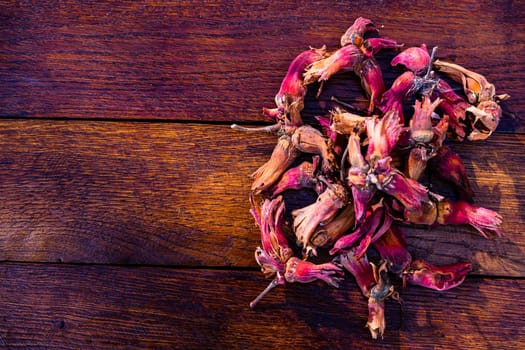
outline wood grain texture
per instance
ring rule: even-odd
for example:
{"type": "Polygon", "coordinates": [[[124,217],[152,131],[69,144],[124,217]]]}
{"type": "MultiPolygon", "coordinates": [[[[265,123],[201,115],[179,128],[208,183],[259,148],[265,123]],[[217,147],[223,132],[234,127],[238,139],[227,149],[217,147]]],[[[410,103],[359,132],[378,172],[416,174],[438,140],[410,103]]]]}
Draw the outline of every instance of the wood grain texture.
{"type": "MultiPolygon", "coordinates": [[[[69,0],[58,3],[50,1],[6,1],[0,9],[0,116],[157,119],[244,121],[262,121],[261,106],[273,106],[273,98],[291,60],[310,45],[318,47],[326,43],[330,49],[336,48],[341,35],[357,16],[371,17],[382,28],[380,33],[411,46],[423,44],[439,47],[439,57],[455,61],[483,74],[497,86],[499,92],[511,93],[512,99],[504,103],[504,110],[513,116],[504,118],[498,130],[523,132],[525,80],[524,52],[525,44],[524,10],[521,2],[465,1],[455,3],[430,1],[408,2],[356,1],[327,4],[323,1],[302,2],[282,1],[273,3],[252,1],[246,2],[237,1],[213,3],[202,1],[85,2],[69,0]]],[[[349,87],[337,93],[350,102],[364,102],[358,80],[350,74],[334,81],[333,87],[350,79],[349,87]]],[[[386,68],[394,53],[379,54],[382,67],[386,68]]],[[[394,79],[394,73],[384,75],[388,84],[394,79]]],[[[321,111],[326,105],[327,94],[322,95],[321,111]]]]}
{"type": "MultiPolygon", "coordinates": [[[[252,250],[260,244],[258,229],[249,213],[248,194],[251,182],[248,176],[267,160],[275,143],[275,136],[235,132],[226,125],[182,124],[164,123],[4,120],[0,124],[0,259],[18,261],[138,264],[159,264],[194,266],[256,267],[252,250]]],[[[473,261],[475,273],[504,276],[525,276],[523,257],[525,245],[520,229],[523,223],[525,180],[520,168],[525,161],[522,151],[525,138],[519,135],[495,135],[487,141],[475,144],[452,144],[453,148],[464,158],[468,172],[473,181],[477,204],[499,211],[504,218],[504,238],[483,239],[472,228],[460,226],[443,228],[407,230],[410,247],[415,256],[439,264],[461,261],[473,261]],[[513,159],[499,164],[498,159],[513,159]]]]}
{"type": "Polygon", "coordinates": [[[496,280],[472,278],[456,289],[442,293],[411,286],[402,291],[404,303],[386,302],[387,329],[383,340],[372,341],[365,326],[367,314],[366,302],[352,280],[347,280],[339,290],[319,284],[289,285],[276,289],[254,310],[249,310],[248,303],[268,283],[254,272],[231,272],[207,270],[183,270],[156,268],[126,268],[122,267],[4,264],[0,267],[2,304],[0,311],[0,341],[5,348],[31,348],[134,349],[157,348],[198,349],[217,347],[234,349],[267,348],[345,349],[352,347],[387,349],[517,349],[525,345],[524,321],[520,307],[523,303],[521,292],[525,286],[523,280],[496,280]]]}

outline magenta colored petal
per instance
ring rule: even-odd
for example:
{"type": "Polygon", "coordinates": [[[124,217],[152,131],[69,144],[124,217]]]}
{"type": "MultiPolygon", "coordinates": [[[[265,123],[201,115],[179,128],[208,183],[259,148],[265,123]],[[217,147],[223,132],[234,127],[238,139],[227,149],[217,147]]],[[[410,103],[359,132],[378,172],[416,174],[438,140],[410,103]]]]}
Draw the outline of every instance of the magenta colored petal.
{"type": "Polygon", "coordinates": [[[349,250],[339,256],[339,261],[344,268],[353,275],[364,296],[368,298],[370,296],[370,292],[372,288],[376,282],[373,273],[372,268],[365,254],[362,258],[356,258],[354,250],[349,250]]]}
{"type": "Polygon", "coordinates": [[[399,54],[392,60],[391,65],[394,66],[400,64],[404,66],[409,70],[417,74],[424,72],[428,67],[430,63],[430,56],[428,53],[426,45],[422,43],[421,47],[412,47],[407,49],[399,54]]]}
{"type": "Polygon", "coordinates": [[[376,191],[376,187],[369,187],[359,188],[356,186],[352,186],[352,193],[355,213],[356,217],[356,222],[360,222],[363,219],[370,202],[376,191]]]}
{"type": "Polygon", "coordinates": [[[486,238],[490,232],[494,232],[499,236],[503,236],[499,228],[502,222],[501,216],[495,211],[485,208],[472,205],[464,201],[442,201],[440,203],[438,221],[441,224],[453,224],[457,225],[464,224],[469,224],[475,228],[486,238]]]}
{"type": "Polygon", "coordinates": [[[403,44],[399,44],[393,39],[377,37],[378,38],[369,38],[364,41],[363,45],[366,50],[365,55],[370,56],[374,55],[381,50],[386,49],[395,49],[403,47],[403,44]]]}
{"type": "Polygon", "coordinates": [[[396,274],[400,273],[411,263],[411,256],[406,248],[407,244],[403,233],[399,227],[391,226],[389,230],[377,240],[373,244],[374,248],[378,251],[382,259],[389,262],[389,271],[396,274]]]}
{"type": "Polygon", "coordinates": [[[382,184],[382,191],[388,194],[399,200],[404,207],[409,210],[420,210],[423,202],[425,202],[429,200],[427,195],[428,191],[424,186],[415,181],[405,177],[403,174],[396,170],[393,170],[388,177],[387,183],[382,184]]]}
{"type": "Polygon", "coordinates": [[[342,278],[343,271],[340,267],[332,263],[319,264],[319,265],[294,257],[288,260],[285,270],[285,278],[287,282],[292,283],[296,282],[303,283],[308,283],[320,279],[337,288],[342,278]]]}
{"type": "Polygon", "coordinates": [[[463,282],[471,268],[471,264],[466,262],[459,263],[441,266],[435,266],[418,259],[413,261],[412,263],[405,273],[405,278],[409,283],[437,290],[441,291],[450,289],[457,286],[463,282]]]}

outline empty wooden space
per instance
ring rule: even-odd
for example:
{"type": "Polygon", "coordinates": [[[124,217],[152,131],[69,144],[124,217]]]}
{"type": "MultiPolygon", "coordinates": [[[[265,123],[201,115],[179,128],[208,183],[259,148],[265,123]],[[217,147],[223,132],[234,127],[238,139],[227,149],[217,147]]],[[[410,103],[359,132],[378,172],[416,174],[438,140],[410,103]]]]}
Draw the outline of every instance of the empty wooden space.
{"type": "MultiPolygon", "coordinates": [[[[411,2],[354,1],[350,2],[298,2],[112,1],[67,1],[8,1],[0,5],[0,261],[0,347],[69,349],[162,348],[199,349],[213,348],[396,349],[516,349],[525,347],[524,293],[525,283],[525,239],[522,232],[525,216],[525,133],[525,11],[523,3],[509,1],[411,2]],[[380,33],[411,46],[438,46],[438,57],[457,62],[485,75],[501,93],[510,93],[511,99],[502,103],[504,116],[496,132],[486,141],[449,144],[462,158],[474,189],[476,204],[498,211],[503,217],[503,237],[483,238],[470,227],[459,226],[405,229],[411,255],[439,265],[469,260],[474,267],[461,286],[443,293],[412,286],[400,290],[404,303],[387,302],[387,329],[383,340],[372,340],[366,327],[367,305],[350,275],[338,290],[321,283],[278,287],[253,311],[247,305],[267,284],[252,255],[261,238],[249,211],[250,174],[268,159],[275,144],[276,135],[245,133],[229,129],[230,124],[263,125],[270,123],[261,113],[261,106],[273,107],[273,100],[290,61],[308,46],[336,48],[341,35],[358,15],[371,18],[380,26],[380,33]]],[[[352,72],[338,75],[317,101],[310,92],[305,118],[328,112],[332,93],[358,106],[367,103],[361,87],[352,72]]],[[[378,54],[381,67],[387,67],[395,51],[378,54]]],[[[384,76],[388,87],[397,75],[391,71],[384,76]]]]}

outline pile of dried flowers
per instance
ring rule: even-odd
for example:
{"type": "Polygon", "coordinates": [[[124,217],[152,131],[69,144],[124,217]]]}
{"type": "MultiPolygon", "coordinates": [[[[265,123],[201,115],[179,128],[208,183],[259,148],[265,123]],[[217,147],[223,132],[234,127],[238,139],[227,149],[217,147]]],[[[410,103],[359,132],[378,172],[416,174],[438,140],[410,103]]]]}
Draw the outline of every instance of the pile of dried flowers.
{"type": "Polygon", "coordinates": [[[253,129],[232,125],[237,130],[275,132],[278,136],[277,144],[268,161],[252,174],[251,212],[261,232],[261,246],[255,250],[255,258],[265,276],[272,279],[268,287],[249,305],[253,308],[274,286],[296,282],[307,283],[319,279],[338,288],[346,270],[354,276],[363,294],[368,300],[369,315],[367,324],[373,338],[382,337],[385,329],[384,302],[386,298],[400,298],[390,280],[393,275],[399,277],[403,282],[440,290],[450,289],[462,283],[472,265],[466,262],[443,266],[435,266],[410,256],[400,225],[471,225],[485,237],[491,232],[500,236],[501,217],[494,211],[473,205],[471,188],[461,160],[444,142],[446,137],[461,141],[485,140],[496,128],[502,113],[498,102],[510,96],[495,94],[495,88],[481,75],[454,64],[435,59],[435,48],[429,53],[425,45],[404,49],[391,62],[392,66],[403,65],[404,71],[386,91],[381,68],[374,57],[380,50],[399,49],[404,46],[388,38],[370,36],[378,31],[370,19],[359,17],[341,37],[341,48],[329,53],[325,47],[304,51],[293,60],[275,98],[276,108],[262,110],[265,115],[277,121],[274,125],[253,129]],[[340,108],[334,108],[328,116],[316,117],[323,131],[304,123],[301,115],[308,86],[319,84],[319,92],[335,73],[350,70],[356,74],[369,99],[369,108],[365,113],[355,114],[340,108]],[[291,212],[291,226],[286,223],[287,213],[283,196],[292,191],[308,190],[317,192],[317,199],[314,203],[291,212]],[[449,184],[456,196],[453,200],[431,191],[422,179],[427,171],[449,184]],[[331,261],[319,264],[309,261],[323,249],[329,252],[331,261]],[[465,96],[458,95],[438,73],[462,85],[465,96]],[[296,257],[290,243],[294,239],[285,233],[289,225],[303,258],[296,257]],[[413,101],[414,112],[408,119],[403,113],[408,101],[413,101]],[[372,249],[381,259],[376,263],[369,262],[369,253],[372,249]]]}

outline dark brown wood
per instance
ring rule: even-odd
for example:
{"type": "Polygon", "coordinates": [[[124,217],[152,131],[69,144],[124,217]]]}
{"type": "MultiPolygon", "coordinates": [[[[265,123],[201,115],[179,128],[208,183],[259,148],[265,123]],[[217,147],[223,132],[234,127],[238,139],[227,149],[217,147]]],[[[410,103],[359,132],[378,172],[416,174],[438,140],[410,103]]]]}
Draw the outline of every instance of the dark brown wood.
{"type": "MultiPolygon", "coordinates": [[[[10,120],[0,122],[0,232],[0,259],[19,261],[143,264],[256,267],[252,251],[260,243],[258,229],[249,213],[248,191],[251,183],[249,175],[267,160],[275,143],[275,136],[237,132],[224,125],[110,122],[10,120]]],[[[408,241],[415,256],[440,264],[464,260],[473,262],[476,273],[506,276],[525,276],[525,266],[522,258],[525,245],[521,232],[525,202],[524,176],[520,171],[525,159],[521,150],[524,137],[519,135],[495,135],[488,141],[481,144],[451,144],[466,161],[467,171],[473,180],[477,203],[500,212],[504,218],[505,237],[485,239],[468,227],[455,227],[408,230],[408,241]],[[499,165],[497,159],[512,159],[499,165]]]]}
{"type": "MultiPolygon", "coordinates": [[[[512,99],[504,104],[505,110],[514,116],[504,118],[499,130],[524,132],[523,123],[525,69],[523,55],[525,40],[523,5],[518,2],[469,1],[455,2],[417,1],[406,7],[404,3],[359,1],[334,3],[310,2],[299,5],[294,1],[280,1],[271,4],[235,1],[218,4],[191,1],[87,2],[68,0],[59,5],[51,1],[21,1],[5,3],[0,10],[0,79],[2,86],[0,93],[0,116],[161,119],[193,120],[262,121],[261,106],[273,106],[273,98],[291,60],[310,45],[318,47],[326,43],[331,50],[337,47],[341,35],[357,16],[371,17],[382,28],[380,33],[411,46],[423,44],[439,47],[439,57],[455,61],[483,74],[497,86],[499,92],[511,93],[512,99]]],[[[352,80],[349,90],[339,91],[340,97],[351,101],[363,99],[358,81],[351,75],[345,75],[352,80]]],[[[381,53],[381,63],[385,69],[394,53],[381,53]]],[[[392,72],[384,77],[390,83],[394,76],[392,72]]],[[[331,96],[323,94],[324,101],[331,96]]]]}
{"type": "Polygon", "coordinates": [[[383,340],[372,341],[365,326],[367,315],[366,302],[352,280],[347,280],[339,290],[319,284],[291,285],[277,288],[252,311],[248,306],[249,301],[268,283],[255,272],[231,272],[208,270],[181,270],[161,268],[127,268],[123,267],[5,264],[0,266],[2,305],[0,312],[0,341],[5,348],[80,348],[84,349],[145,348],[163,348],[198,349],[215,347],[236,349],[269,348],[346,349],[350,347],[416,349],[519,349],[525,345],[523,330],[525,325],[520,305],[524,280],[499,280],[471,278],[454,290],[439,292],[411,286],[401,291],[404,302],[402,306],[393,301],[386,303],[387,328],[383,340]]]}
{"type": "MultiPolygon", "coordinates": [[[[525,76],[525,12],[522,2],[485,0],[397,2],[365,1],[340,2],[168,1],[43,1],[4,1],[0,6],[0,139],[0,260],[10,261],[0,265],[0,346],[7,348],[98,349],[134,348],[233,349],[263,348],[318,349],[525,349],[524,319],[525,245],[523,230],[525,206],[524,144],[525,76]],[[381,29],[380,34],[410,45],[438,46],[438,58],[455,62],[487,76],[500,93],[510,93],[511,99],[502,103],[505,114],[496,133],[486,142],[451,144],[464,161],[476,195],[476,203],[502,213],[504,237],[484,239],[469,227],[405,228],[411,254],[437,265],[471,260],[474,269],[463,284],[451,291],[439,292],[411,286],[401,292],[404,303],[387,302],[387,329],[384,340],[371,341],[366,325],[367,304],[349,276],[338,290],[321,283],[277,287],[253,311],[247,305],[267,284],[254,260],[252,251],[259,243],[259,233],[248,211],[249,175],[267,160],[275,143],[275,136],[240,133],[229,129],[230,122],[250,124],[271,123],[261,116],[261,106],[270,107],[291,59],[309,46],[337,48],[340,36],[357,16],[371,17],[381,29]]],[[[359,106],[367,105],[359,82],[353,73],[343,73],[327,83],[318,101],[310,88],[303,117],[308,121],[335,106],[327,101],[333,95],[359,106]]],[[[402,70],[387,69],[396,51],[377,55],[388,86],[402,70]]],[[[286,202],[295,207],[314,197],[303,196],[286,202]]]]}

